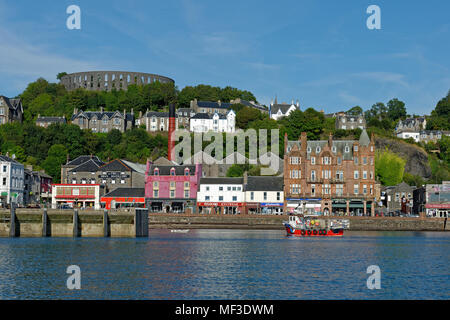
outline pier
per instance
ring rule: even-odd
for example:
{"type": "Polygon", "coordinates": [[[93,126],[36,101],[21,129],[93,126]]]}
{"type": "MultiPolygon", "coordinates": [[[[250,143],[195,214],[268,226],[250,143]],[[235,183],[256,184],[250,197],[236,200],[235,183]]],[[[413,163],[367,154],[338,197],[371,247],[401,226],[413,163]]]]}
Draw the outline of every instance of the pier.
{"type": "Polygon", "coordinates": [[[11,210],[0,209],[0,237],[148,237],[148,213],[147,209],[134,208],[127,210],[115,210],[111,211],[101,210],[79,210],[31,209],[11,208],[11,210]]]}

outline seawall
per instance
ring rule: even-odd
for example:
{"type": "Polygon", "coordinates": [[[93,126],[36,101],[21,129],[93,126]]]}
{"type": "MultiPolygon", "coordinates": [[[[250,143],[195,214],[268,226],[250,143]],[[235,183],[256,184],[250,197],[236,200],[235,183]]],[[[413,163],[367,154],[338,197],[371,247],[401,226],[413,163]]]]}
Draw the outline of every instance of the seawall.
{"type": "Polygon", "coordinates": [[[17,208],[10,210],[0,210],[0,237],[143,237],[148,236],[148,213],[146,209],[132,209],[128,211],[119,210],[115,211],[91,210],[65,210],[43,209],[21,209],[17,208]]]}
{"type": "MultiPolygon", "coordinates": [[[[192,215],[170,214],[149,214],[149,229],[255,229],[280,230],[284,229],[282,222],[288,220],[288,216],[244,215],[240,216],[230,215],[192,215]]],[[[389,217],[322,217],[325,219],[350,219],[350,230],[355,231],[450,231],[450,221],[447,222],[444,230],[444,226],[445,222],[443,218],[411,218],[389,217]]]]}

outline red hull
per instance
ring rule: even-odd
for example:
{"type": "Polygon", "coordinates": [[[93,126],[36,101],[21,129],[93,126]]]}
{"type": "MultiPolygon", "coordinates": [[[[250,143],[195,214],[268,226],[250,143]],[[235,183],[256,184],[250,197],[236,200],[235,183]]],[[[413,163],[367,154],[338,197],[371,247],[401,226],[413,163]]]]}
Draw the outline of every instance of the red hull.
{"type": "Polygon", "coordinates": [[[339,236],[343,236],[343,229],[331,230],[325,230],[324,229],[325,233],[321,232],[317,232],[316,234],[311,230],[307,231],[307,230],[294,229],[289,226],[286,226],[287,235],[297,236],[304,237],[327,237],[331,236],[334,237],[339,236]],[[302,231],[304,231],[304,234],[302,234],[302,231]],[[308,232],[311,231],[310,233],[308,232]]]}

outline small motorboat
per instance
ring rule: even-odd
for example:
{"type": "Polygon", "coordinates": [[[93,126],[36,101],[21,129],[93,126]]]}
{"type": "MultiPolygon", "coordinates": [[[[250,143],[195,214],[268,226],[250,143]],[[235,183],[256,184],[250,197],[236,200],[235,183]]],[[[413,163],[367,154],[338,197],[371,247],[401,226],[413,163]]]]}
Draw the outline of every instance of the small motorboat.
{"type": "Polygon", "coordinates": [[[174,233],[187,233],[191,230],[187,229],[172,229],[171,232],[174,233]]]}
{"type": "Polygon", "coordinates": [[[321,219],[317,217],[301,217],[293,215],[294,216],[289,216],[289,222],[282,222],[286,229],[288,236],[300,236],[304,237],[317,236],[319,237],[324,236],[343,236],[344,229],[349,229],[350,224],[348,219],[321,219]]]}

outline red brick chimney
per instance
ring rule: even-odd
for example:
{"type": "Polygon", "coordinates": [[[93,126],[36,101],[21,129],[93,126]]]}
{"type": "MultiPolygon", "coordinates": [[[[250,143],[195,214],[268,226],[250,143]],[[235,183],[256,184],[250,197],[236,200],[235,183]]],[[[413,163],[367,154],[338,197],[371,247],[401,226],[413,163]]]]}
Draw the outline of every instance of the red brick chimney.
{"type": "Polygon", "coordinates": [[[175,160],[174,150],[175,144],[174,136],[175,132],[175,106],[173,103],[169,105],[169,126],[168,147],[168,160],[173,161],[175,160]]]}

